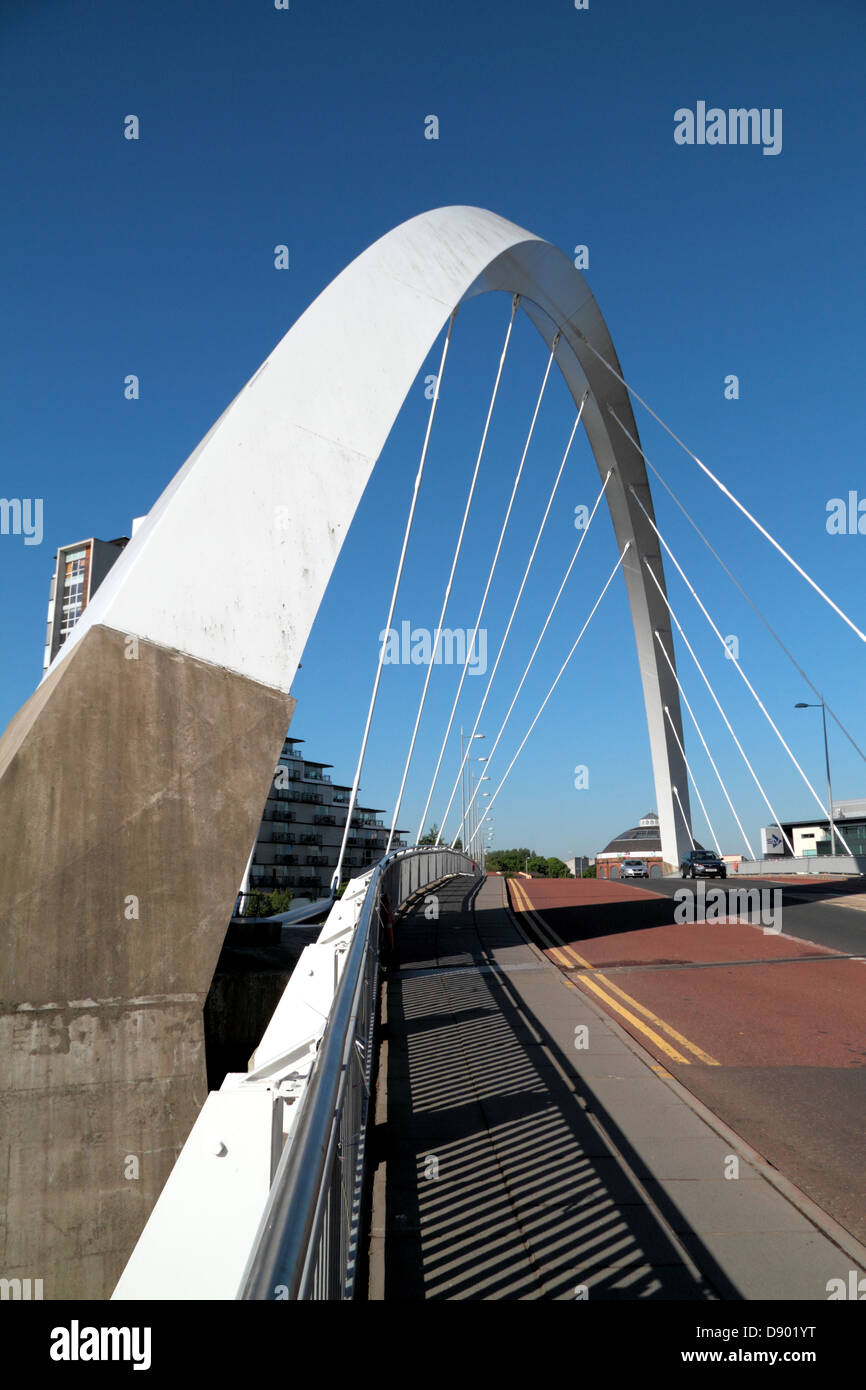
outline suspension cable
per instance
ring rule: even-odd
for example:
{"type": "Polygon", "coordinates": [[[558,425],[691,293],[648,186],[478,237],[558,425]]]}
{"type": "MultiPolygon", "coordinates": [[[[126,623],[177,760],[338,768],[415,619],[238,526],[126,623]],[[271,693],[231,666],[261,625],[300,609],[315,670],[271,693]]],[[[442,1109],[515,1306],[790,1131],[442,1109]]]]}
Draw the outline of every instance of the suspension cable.
{"type": "MultiPolygon", "coordinates": [[[[690,765],[686,756],[684,748],[671,715],[669,707],[665,704],[664,712],[679,749],[689,777],[698,799],[703,814],[720,857],[722,856],[721,847],[708,814],[702,797],[690,765]]],[[[691,837],[690,827],[686,821],[687,828],[691,837]]]]}
{"type": "Polygon", "coordinates": [[[793,847],[782,826],[770,801],[727,717],[703,668],[683,629],[646,556],[644,556],[644,563],[663,600],[719,711],[759,790],[764,801],[771,813],[774,823],[779,825],[781,833],[794,857],[793,847]]]}
{"type": "Polygon", "coordinates": [[[494,407],[497,397],[520,297],[517,293],[512,298],[511,314],[501,354],[470,487],[434,639],[434,645],[427,671],[406,759],[399,791],[395,805],[385,852],[389,854],[396,827],[429,685],[441,636],[442,626],[462,545],[494,407]]]}
{"type": "MultiPolygon", "coordinates": [[[[820,797],[781,733],[741,666],[738,659],[731,653],[723,636],[655,523],[650,517],[633,486],[630,486],[630,491],[696,602],[707,621],[768,722],[821,810],[831,820],[831,812],[823,804],[820,797]]],[[[851,851],[841,832],[837,832],[849,856],[851,851]]]]}
{"type": "Polygon", "coordinates": [[[455,307],[450,317],[441,356],[439,371],[437,375],[418,469],[408,515],[383,638],[380,649],[375,677],[349,802],[337,864],[331,883],[332,893],[336,893],[339,887],[352,816],[356,804],[369,734],[378,693],[388,636],[392,623],[406,555],[440,393],[440,387],[457,312],[455,307]]]}
{"type": "Polygon", "coordinates": [[[751,857],[753,860],[757,858],[729,794],[726,786],[713,757],[696,716],[680,681],[672,661],[662,641],[659,631],[655,630],[654,635],[676,683],[681,697],[686,707],[729,806],[751,857]]]}
{"type": "Polygon", "coordinates": [[[495,802],[519,756],[578,646],[595,613],[621,565],[631,544],[628,540],[620,555],[575,641],[527,731],[478,823],[475,833],[477,835],[491,811],[495,802]]]}
{"type": "MultiPolygon", "coordinates": [[[[737,578],[654,464],[650,460],[628,428],[619,418],[612,406],[610,413],[642,457],[645,463],[739,591],[749,604],[800,675],[813,692],[823,701],[822,694],[800,665],[758,605],[737,578]]],[[[837,715],[824,699],[826,709],[863,761],[866,761],[866,755],[837,715]]]]}
{"type": "Polygon", "coordinates": [[[677,787],[673,784],[671,789],[674,796],[679,807],[681,816],[689,838],[692,849],[695,850],[695,843],[689,822],[684,812],[677,787]]]}
{"type": "Polygon", "coordinates": [[[770,533],[661,418],[644,399],[603,356],[580,330],[574,328],[576,335],[629,392],[712,481],[722,493],[728,497],[740,511],[814,590],[842,619],[865,644],[866,636],[844,612],[792,557],[770,533]]]}
{"type": "MultiPolygon", "coordinates": [[[[593,519],[604,495],[613,470],[609,470],[604,480],[585,527],[576,546],[557,593],[550,608],[538,638],[520,680],[487,759],[488,763],[492,760],[543,639],[589,530],[593,519]]],[[[469,814],[479,791],[480,782],[466,807],[457,835],[462,835],[466,818],[469,814]]]]}
{"type": "Polygon", "coordinates": [[[416,844],[420,840],[432,798],[465,680],[474,652],[477,637],[512,511],[516,494],[523,471],[560,337],[558,331],[554,337],[534,411],[502,524],[465,660],[440,750],[433,777],[416,837],[416,844]]]}
{"type": "MultiPolygon", "coordinates": [[[[553,503],[581,419],[588,394],[588,390],[583,397],[557,474],[518,590],[470,736],[468,745],[456,777],[450,798],[440,824],[443,829],[450,813],[478,727],[512,627],[553,503]]],[[[437,845],[443,833],[440,827],[437,845]]]]}

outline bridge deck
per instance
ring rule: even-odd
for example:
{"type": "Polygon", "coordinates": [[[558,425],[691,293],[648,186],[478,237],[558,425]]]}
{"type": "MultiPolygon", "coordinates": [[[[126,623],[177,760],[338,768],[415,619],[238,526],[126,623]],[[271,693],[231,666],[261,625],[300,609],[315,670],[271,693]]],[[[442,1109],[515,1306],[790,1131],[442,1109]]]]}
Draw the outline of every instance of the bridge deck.
{"type": "MultiPolygon", "coordinates": [[[[572,1063],[575,1027],[583,1022],[598,1033],[591,1054],[602,1075],[630,1077],[646,1067],[528,945],[505,909],[504,879],[487,879],[475,896],[464,878],[439,889],[439,920],[426,920],[423,899],[398,929],[398,965],[388,973],[385,991],[377,1116],[380,1161],[375,1180],[370,1265],[370,1297],[394,1299],[575,1298],[578,1285],[587,1285],[592,1297],[681,1299],[715,1297],[634,1183],[627,1168],[582,1104],[572,1063]]],[[[697,1136],[704,1127],[689,1115],[684,1128],[697,1136]]]]}
{"type": "Polygon", "coordinates": [[[486,879],[479,888],[463,877],[438,889],[439,920],[427,920],[423,897],[397,928],[397,959],[383,986],[383,1034],[372,1153],[375,1170],[370,1248],[370,1299],[651,1299],[826,1298],[825,1283],[846,1264],[843,1252],[743,1158],[738,1182],[723,1177],[732,1137],[718,1133],[658,1072],[658,1068],[527,943],[506,906],[504,879],[486,879]],[[687,1186],[702,1219],[685,1220],[673,1195],[687,1186]],[[575,1049],[575,1029],[589,1028],[589,1048],[575,1049]]]}

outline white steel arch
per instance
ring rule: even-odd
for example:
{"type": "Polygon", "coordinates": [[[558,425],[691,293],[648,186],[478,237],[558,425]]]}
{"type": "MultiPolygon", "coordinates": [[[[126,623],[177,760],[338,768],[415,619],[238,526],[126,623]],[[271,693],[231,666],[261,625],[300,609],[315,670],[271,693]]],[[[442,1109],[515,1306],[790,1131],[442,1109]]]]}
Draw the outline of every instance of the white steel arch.
{"type": "Polygon", "coordinates": [[[172,480],[100,588],[49,671],[51,675],[92,627],[100,626],[157,644],[279,691],[288,693],[328,581],[364,488],[409,389],[455,305],[483,292],[520,293],[522,306],[549,347],[559,331],[556,359],[577,404],[588,389],[584,422],[601,477],[614,469],[606,495],[619,548],[632,541],[624,567],[645,700],[664,860],[675,866],[690,843],[673,788],[690,820],[678,687],[672,672],[660,662],[653,631],[670,629],[662,597],[648,581],[642,559],[649,555],[663,587],[665,582],[656,536],[628,490],[634,486],[654,516],[643,457],[609,415],[611,408],[638,441],[627,391],[587,347],[587,341],[619,372],[619,364],[604,320],[584,278],[564,252],[489,211],[461,206],[432,210],[401,224],[367,249],[326,288],[283,338],[172,480]]]}

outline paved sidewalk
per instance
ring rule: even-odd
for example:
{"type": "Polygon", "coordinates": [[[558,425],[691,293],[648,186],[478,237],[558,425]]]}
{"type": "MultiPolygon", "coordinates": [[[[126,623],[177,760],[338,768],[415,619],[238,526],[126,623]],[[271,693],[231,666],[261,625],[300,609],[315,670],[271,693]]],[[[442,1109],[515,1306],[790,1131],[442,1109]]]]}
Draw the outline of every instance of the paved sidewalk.
{"type": "Polygon", "coordinates": [[[506,905],[505,880],[459,878],[436,890],[436,905],[421,897],[396,927],[397,956],[383,987],[383,1028],[375,1127],[370,1150],[375,1170],[370,1251],[369,1297],[373,1299],[601,1299],[606,1300],[827,1299],[827,1281],[866,1271],[866,1251],[744,1146],[527,942],[506,905]]]}

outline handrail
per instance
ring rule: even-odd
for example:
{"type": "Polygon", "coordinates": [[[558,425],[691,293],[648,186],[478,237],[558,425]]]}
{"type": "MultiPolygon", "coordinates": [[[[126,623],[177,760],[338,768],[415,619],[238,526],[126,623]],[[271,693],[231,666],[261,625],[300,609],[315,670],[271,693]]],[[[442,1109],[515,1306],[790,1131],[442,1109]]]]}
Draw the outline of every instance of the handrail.
{"type": "Polygon", "coordinates": [[[291,1141],[284,1148],[245,1277],[242,1299],[273,1299],[276,1286],[287,1286],[289,1298],[296,1298],[302,1273],[301,1256],[311,1243],[312,1227],[318,1206],[329,1142],[334,1125],[340,1082],[343,1076],[345,1045],[361,974],[372,914],[370,904],[379,873],[372,878],[328,1022],[309,1080],[304,1105],[291,1141]]]}
{"type": "MultiPolygon", "coordinates": [[[[280,1157],[264,1212],[241,1283],[238,1298],[242,1300],[303,1299],[308,1296],[319,1253],[318,1245],[336,1159],[350,1157],[337,1154],[348,1072],[355,1051],[364,984],[370,974],[369,1014],[362,1047],[370,1040],[375,1012],[378,965],[379,901],[387,875],[398,863],[416,857],[444,854],[440,846],[393,851],[373,867],[324,1032],[306,1086],[297,1121],[280,1157]]],[[[351,1296],[351,1275],[345,1268],[340,1275],[340,1291],[331,1296],[351,1296]]],[[[474,861],[459,852],[447,850],[448,862],[463,862],[471,873],[474,861]]],[[[365,1056],[365,1088],[369,1085],[372,1057],[365,1056]]],[[[363,1162],[363,1142],[359,1134],[358,1162],[363,1162]]],[[[366,1127],[366,1104],[359,1125],[366,1127]]],[[[352,1173],[352,1188],[361,1174],[352,1173]]]]}

